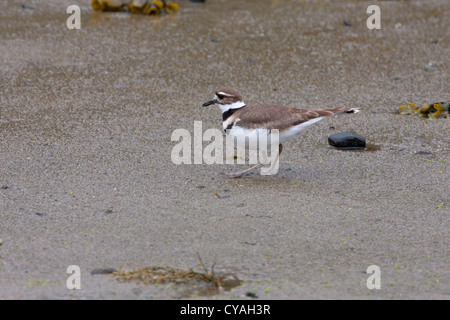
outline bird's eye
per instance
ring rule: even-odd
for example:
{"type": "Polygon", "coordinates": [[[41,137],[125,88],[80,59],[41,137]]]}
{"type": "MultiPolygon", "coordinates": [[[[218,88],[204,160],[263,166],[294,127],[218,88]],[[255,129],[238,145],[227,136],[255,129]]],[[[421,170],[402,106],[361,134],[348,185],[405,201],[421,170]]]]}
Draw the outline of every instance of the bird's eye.
{"type": "Polygon", "coordinates": [[[221,94],[219,94],[217,95],[220,100],[224,99],[225,96],[221,94]]]}

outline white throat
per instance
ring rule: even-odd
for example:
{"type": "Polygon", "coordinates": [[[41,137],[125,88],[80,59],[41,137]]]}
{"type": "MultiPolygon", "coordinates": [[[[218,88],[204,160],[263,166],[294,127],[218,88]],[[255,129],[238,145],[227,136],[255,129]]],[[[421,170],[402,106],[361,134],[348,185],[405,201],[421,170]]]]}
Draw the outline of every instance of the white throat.
{"type": "Polygon", "coordinates": [[[229,104],[223,105],[219,104],[219,105],[222,111],[222,113],[226,112],[231,109],[237,109],[241,108],[245,106],[245,103],[241,101],[240,101],[229,104]]]}

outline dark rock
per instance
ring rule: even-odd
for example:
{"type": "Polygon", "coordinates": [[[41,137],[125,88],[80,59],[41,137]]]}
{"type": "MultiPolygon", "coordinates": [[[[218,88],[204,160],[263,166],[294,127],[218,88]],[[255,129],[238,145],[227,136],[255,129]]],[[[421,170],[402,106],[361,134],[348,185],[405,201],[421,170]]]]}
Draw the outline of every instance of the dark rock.
{"type": "Polygon", "coordinates": [[[352,25],[348,20],[344,20],[343,22],[345,26],[351,27],[352,25]]]}
{"type": "Polygon", "coordinates": [[[111,209],[109,209],[105,211],[105,214],[109,214],[113,213],[113,210],[111,209]]]}
{"type": "Polygon", "coordinates": [[[221,41],[216,39],[211,39],[211,42],[215,43],[219,43],[221,41]]]}
{"type": "Polygon", "coordinates": [[[34,213],[38,216],[42,216],[41,217],[46,215],[46,213],[35,212],[37,213],[34,213]]]}
{"type": "Polygon", "coordinates": [[[344,131],[346,132],[342,132],[331,135],[328,137],[328,141],[330,145],[336,148],[343,149],[361,149],[366,147],[366,143],[365,138],[353,132],[349,131],[344,131]]]}
{"type": "Polygon", "coordinates": [[[258,295],[257,297],[256,293],[248,291],[245,295],[248,297],[254,298],[258,298],[258,295]]]}

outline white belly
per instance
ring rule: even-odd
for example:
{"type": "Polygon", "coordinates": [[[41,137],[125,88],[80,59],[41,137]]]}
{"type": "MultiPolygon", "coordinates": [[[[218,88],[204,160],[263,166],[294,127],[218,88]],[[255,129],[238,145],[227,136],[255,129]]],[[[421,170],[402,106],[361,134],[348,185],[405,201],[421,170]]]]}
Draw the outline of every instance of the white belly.
{"type": "Polygon", "coordinates": [[[245,147],[249,149],[255,150],[259,148],[265,149],[266,148],[270,148],[271,144],[271,137],[270,133],[268,129],[248,129],[240,127],[236,125],[231,129],[227,129],[226,132],[228,136],[234,138],[234,145],[236,146],[245,142],[245,147]]]}
{"type": "MultiPolygon", "coordinates": [[[[237,124],[230,129],[227,129],[226,132],[229,137],[233,137],[235,145],[240,141],[242,144],[244,140],[246,148],[252,149],[256,149],[259,144],[263,148],[265,147],[270,148],[274,138],[271,134],[268,129],[248,129],[240,127],[237,124]]],[[[323,119],[323,117],[319,117],[309,121],[295,126],[287,130],[280,132],[278,138],[278,144],[284,143],[300,135],[305,132],[314,124],[319,121],[323,119]]],[[[272,129],[272,134],[274,133],[272,129]]]]}

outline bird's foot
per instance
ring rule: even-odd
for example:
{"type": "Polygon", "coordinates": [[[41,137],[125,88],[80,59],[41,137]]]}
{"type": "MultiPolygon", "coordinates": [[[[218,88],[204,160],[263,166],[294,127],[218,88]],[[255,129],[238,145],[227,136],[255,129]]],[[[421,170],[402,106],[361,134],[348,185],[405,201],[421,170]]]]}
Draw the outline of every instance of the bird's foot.
{"type": "Polygon", "coordinates": [[[238,172],[234,173],[230,173],[224,172],[225,173],[221,173],[225,176],[229,178],[240,178],[246,173],[238,172]]]}
{"type": "Polygon", "coordinates": [[[247,173],[259,168],[263,165],[262,164],[258,164],[250,168],[239,172],[231,173],[222,173],[226,176],[232,178],[239,178],[243,176],[247,173]]]}

